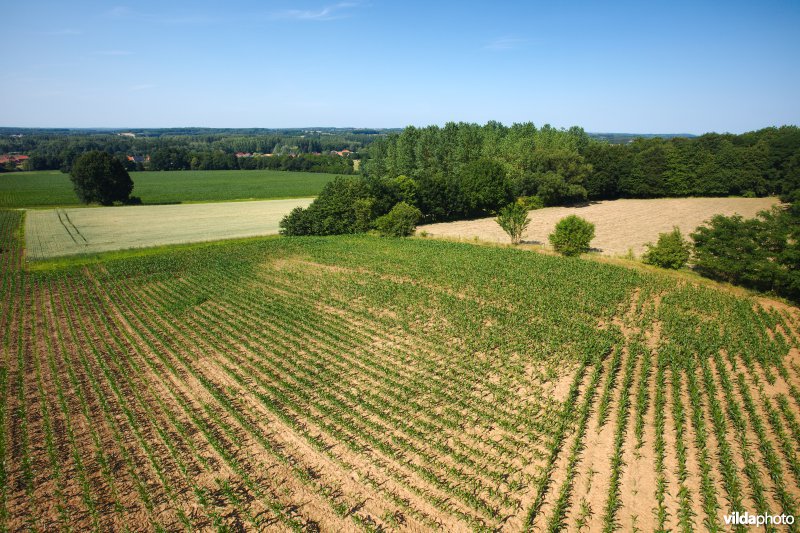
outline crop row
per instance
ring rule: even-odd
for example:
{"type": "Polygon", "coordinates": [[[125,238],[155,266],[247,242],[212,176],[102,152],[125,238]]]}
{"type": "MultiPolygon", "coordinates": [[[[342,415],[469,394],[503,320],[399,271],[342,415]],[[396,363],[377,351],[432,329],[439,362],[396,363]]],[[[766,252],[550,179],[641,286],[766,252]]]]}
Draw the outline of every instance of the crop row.
{"type": "Polygon", "coordinates": [[[19,270],[19,214],[0,214],[3,363],[0,367],[0,526],[4,529],[115,529],[130,521],[149,529],[312,529],[319,527],[369,530],[402,526],[420,529],[561,529],[574,521],[608,531],[636,527],[638,516],[655,529],[721,529],[721,516],[729,510],[795,513],[800,484],[799,368],[786,355],[799,346],[791,316],[730,295],[585,262],[539,258],[513,250],[488,250],[449,243],[358,238],[269,240],[116,261],[82,269],[35,273],[19,270]],[[583,456],[601,429],[607,457],[583,456]],[[578,481],[599,467],[602,478],[580,495],[578,481]],[[631,496],[644,467],[653,480],[639,496],[631,496]],[[590,490],[600,491],[602,514],[591,518],[590,490]]]}
{"type": "MultiPolygon", "coordinates": [[[[338,352],[349,353],[345,346],[340,346],[338,350],[317,349],[312,358],[307,361],[308,366],[316,365],[318,374],[313,374],[308,377],[316,377],[318,387],[320,373],[323,369],[323,362],[328,373],[337,367],[335,358],[338,352]],[[326,358],[320,361],[320,357],[326,358]]],[[[270,339],[269,347],[273,351],[277,349],[275,345],[287,342],[285,337],[291,333],[293,324],[274,324],[275,319],[280,321],[280,317],[291,316],[292,310],[288,308],[277,308],[272,311],[268,320],[264,320],[258,323],[269,323],[284,333],[284,338],[280,339],[276,337],[270,339]]],[[[203,314],[208,316],[208,321],[198,324],[198,328],[220,328],[214,324],[234,323],[234,318],[230,313],[222,315],[225,311],[204,309],[203,314]]],[[[382,407],[375,408],[372,413],[385,412],[389,409],[396,409],[405,407],[403,403],[393,404],[386,404],[387,397],[383,397],[368,391],[360,393],[360,404],[369,406],[368,400],[383,402],[382,407]]],[[[254,352],[263,351],[263,346],[267,345],[266,340],[253,333],[249,333],[237,342],[245,342],[248,348],[254,352]]],[[[288,369],[284,366],[278,366],[270,377],[279,375],[283,372],[292,376],[301,376],[307,371],[305,367],[296,366],[288,369]]],[[[211,329],[219,334],[208,338],[223,339],[231,338],[235,333],[231,330],[211,329]]],[[[330,397],[329,405],[321,407],[333,408],[338,400],[343,398],[347,400],[347,392],[343,392],[342,396],[330,397]]],[[[302,390],[309,387],[309,384],[296,381],[297,377],[292,377],[295,381],[294,386],[286,390],[302,390]]],[[[452,452],[448,455],[474,465],[475,460],[452,452]]],[[[236,309],[252,309],[257,307],[257,301],[243,305],[236,305],[236,309]]],[[[405,430],[413,437],[425,437],[418,433],[414,435],[413,428],[406,425],[405,430]]],[[[229,364],[229,368],[237,368],[244,364],[240,359],[229,364]]],[[[386,366],[381,369],[385,373],[383,379],[391,381],[391,372],[387,372],[386,366]]],[[[295,354],[300,353],[300,346],[288,344],[285,349],[296,348],[295,354]]],[[[266,372],[263,362],[256,359],[253,363],[266,372]]],[[[256,323],[246,322],[248,332],[254,331],[250,326],[256,327],[256,323]]],[[[437,451],[441,453],[447,453],[447,448],[438,446],[437,451]]],[[[326,383],[326,389],[336,387],[336,383],[326,383]]],[[[325,333],[317,331],[316,335],[320,338],[324,337],[325,333]]],[[[408,419],[413,418],[415,422],[419,419],[419,415],[413,415],[408,419]]],[[[236,320],[242,321],[241,313],[237,313],[236,320]]],[[[372,378],[379,378],[381,374],[373,373],[372,378]]],[[[376,382],[376,387],[383,388],[384,384],[376,382]]],[[[402,423],[402,419],[395,419],[393,423],[402,423]]],[[[387,396],[393,388],[389,387],[386,391],[387,396]]],[[[167,292],[161,286],[158,292],[167,292]]],[[[469,447],[461,447],[465,451],[469,451],[469,447]]],[[[421,428],[430,431],[430,426],[421,428]]],[[[265,380],[263,384],[269,384],[270,380],[265,380]]],[[[336,413],[331,412],[329,417],[333,417],[336,413]]],[[[279,365],[280,360],[272,364],[279,365]]],[[[350,383],[351,388],[356,383],[350,383]]],[[[302,329],[298,334],[303,334],[302,329]]],[[[364,367],[362,371],[368,371],[364,367]]],[[[407,396],[401,399],[406,400],[407,396]]],[[[353,363],[352,359],[349,363],[353,363]]]]}

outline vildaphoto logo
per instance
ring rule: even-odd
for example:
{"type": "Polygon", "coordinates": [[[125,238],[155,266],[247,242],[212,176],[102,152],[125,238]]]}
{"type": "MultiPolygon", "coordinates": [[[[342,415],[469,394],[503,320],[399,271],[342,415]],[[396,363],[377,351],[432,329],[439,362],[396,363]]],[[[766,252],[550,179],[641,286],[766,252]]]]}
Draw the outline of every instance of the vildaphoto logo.
{"type": "Polygon", "coordinates": [[[773,525],[793,525],[795,522],[795,517],[792,515],[779,514],[781,515],[757,514],[751,514],[745,511],[744,513],[734,512],[724,516],[725,525],[750,525],[754,526],[773,525]]]}

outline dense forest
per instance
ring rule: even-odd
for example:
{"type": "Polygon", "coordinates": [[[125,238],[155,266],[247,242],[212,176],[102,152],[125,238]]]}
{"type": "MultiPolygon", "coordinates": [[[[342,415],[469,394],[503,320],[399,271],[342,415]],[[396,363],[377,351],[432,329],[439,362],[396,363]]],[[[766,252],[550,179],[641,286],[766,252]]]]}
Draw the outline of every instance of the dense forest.
{"type": "Polygon", "coordinates": [[[369,148],[370,159],[364,163],[364,175],[379,178],[409,177],[418,184],[420,208],[430,217],[442,220],[481,212],[466,213],[459,205],[453,205],[475,165],[494,166],[505,178],[499,182],[510,189],[509,196],[538,196],[545,205],[560,205],[598,199],[736,195],[751,196],[781,195],[788,198],[800,187],[800,128],[789,126],[765,129],[740,135],[708,134],[693,138],[639,138],[621,145],[595,141],[579,127],[561,130],[546,126],[538,128],[529,123],[507,127],[494,121],[484,125],[451,122],[444,127],[407,128],[402,132],[376,140],[369,148]],[[445,198],[441,191],[449,191],[445,198]]]}

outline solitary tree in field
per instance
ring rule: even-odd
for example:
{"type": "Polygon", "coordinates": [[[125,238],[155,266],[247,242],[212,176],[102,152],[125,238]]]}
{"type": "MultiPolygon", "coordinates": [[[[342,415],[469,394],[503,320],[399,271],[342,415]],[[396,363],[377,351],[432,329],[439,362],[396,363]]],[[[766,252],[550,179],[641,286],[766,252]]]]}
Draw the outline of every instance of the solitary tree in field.
{"type": "Polygon", "coordinates": [[[103,205],[112,205],[114,201],[128,202],[133,188],[133,182],[121,162],[106,152],[98,151],[90,151],[77,158],[72,167],[71,176],[75,191],[79,199],[84,203],[98,202],[103,205]]]}
{"type": "Polygon", "coordinates": [[[512,244],[516,245],[520,243],[522,236],[530,221],[526,207],[522,204],[518,202],[514,202],[501,209],[496,221],[504,231],[508,234],[511,239],[512,244]]]}

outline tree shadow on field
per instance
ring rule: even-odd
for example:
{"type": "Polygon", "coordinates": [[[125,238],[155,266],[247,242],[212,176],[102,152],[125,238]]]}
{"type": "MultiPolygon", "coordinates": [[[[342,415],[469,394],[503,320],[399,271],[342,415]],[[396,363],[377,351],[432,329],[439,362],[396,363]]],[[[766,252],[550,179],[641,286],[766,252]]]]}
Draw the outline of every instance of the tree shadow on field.
{"type": "Polygon", "coordinates": [[[564,206],[562,207],[571,208],[584,208],[599,204],[602,202],[600,201],[592,200],[588,200],[588,201],[572,204],[564,206]]]}
{"type": "Polygon", "coordinates": [[[536,240],[522,240],[521,239],[520,244],[533,245],[544,246],[544,243],[540,241],[536,240]]]}
{"type": "Polygon", "coordinates": [[[144,202],[143,205],[179,205],[184,203],[181,201],[157,201],[155,202],[144,202]]]}

